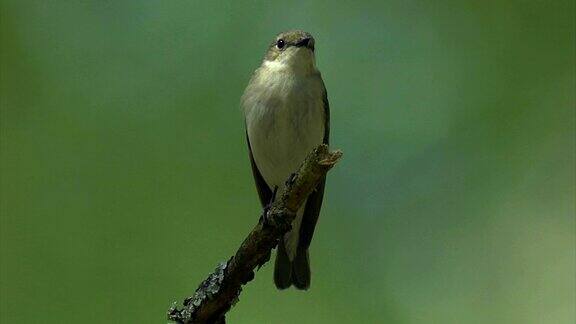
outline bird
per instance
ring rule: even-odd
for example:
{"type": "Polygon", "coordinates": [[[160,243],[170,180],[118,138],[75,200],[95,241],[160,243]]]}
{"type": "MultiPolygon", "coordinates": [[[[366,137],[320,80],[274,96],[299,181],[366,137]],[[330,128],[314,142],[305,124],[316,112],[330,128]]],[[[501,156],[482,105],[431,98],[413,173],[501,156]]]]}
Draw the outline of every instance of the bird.
{"type": "MultiPolygon", "coordinates": [[[[260,202],[263,207],[269,206],[276,198],[276,191],[283,188],[284,183],[291,174],[295,172],[306,157],[317,145],[329,143],[330,112],[326,89],[322,78],[315,61],[315,40],[310,33],[300,30],[290,30],[278,34],[269,45],[260,66],[254,72],[241,98],[241,106],[245,119],[246,135],[251,166],[260,202]]],[[[326,178],[324,177],[298,210],[291,228],[283,237],[279,239],[274,267],[274,284],[279,289],[285,289],[293,286],[299,290],[307,290],[310,286],[311,277],[309,253],[309,248],[321,209],[326,178]]]]}

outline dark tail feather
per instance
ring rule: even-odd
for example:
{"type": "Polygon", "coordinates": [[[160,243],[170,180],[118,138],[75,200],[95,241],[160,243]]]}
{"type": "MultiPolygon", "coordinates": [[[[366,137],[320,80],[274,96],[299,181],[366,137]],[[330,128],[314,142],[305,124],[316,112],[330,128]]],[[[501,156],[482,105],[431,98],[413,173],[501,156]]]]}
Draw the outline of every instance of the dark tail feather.
{"type": "Polygon", "coordinates": [[[311,279],[311,274],[310,269],[308,249],[304,249],[298,248],[297,253],[292,263],[292,282],[297,289],[301,290],[305,290],[309,288],[311,279]]]}
{"type": "Polygon", "coordinates": [[[275,284],[278,289],[285,289],[289,287],[292,283],[291,279],[292,269],[292,265],[287,254],[283,238],[279,240],[281,241],[278,244],[274,270],[274,280],[275,284]]]}

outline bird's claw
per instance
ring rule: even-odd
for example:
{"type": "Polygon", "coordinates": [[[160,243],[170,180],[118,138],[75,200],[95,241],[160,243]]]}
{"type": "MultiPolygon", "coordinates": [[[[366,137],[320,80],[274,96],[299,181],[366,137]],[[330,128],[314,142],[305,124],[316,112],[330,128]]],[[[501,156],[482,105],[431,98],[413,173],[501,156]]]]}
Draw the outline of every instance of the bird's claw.
{"type": "Polygon", "coordinates": [[[274,190],[271,198],[268,204],[264,206],[263,211],[263,213],[261,217],[261,221],[263,221],[265,225],[266,224],[269,224],[270,218],[270,212],[272,209],[273,203],[274,203],[278,187],[276,186],[274,190]]]}

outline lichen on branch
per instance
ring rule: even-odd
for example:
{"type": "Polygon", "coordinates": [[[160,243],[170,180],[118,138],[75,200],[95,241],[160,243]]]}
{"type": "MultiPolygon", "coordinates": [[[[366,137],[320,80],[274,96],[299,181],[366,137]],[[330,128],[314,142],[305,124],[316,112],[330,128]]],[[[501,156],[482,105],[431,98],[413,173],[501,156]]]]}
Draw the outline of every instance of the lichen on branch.
{"type": "Polygon", "coordinates": [[[326,174],[338,161],[342,155],[342,151],[334,151],[330,152],[327,145],[323,144],[313,150],[302,163],[297,172],[293,173],[286,181],[285,186],[279,196],[271,206],[263,211],[259,221],[245,239],[235,254],[228,261],[220,263],[214,271],[201,283],[192,296],[185,299],[182,306],[173,305],[168,311],[168,319],[177,323],[225,323],[225,315],[238,300],[243,285],[250,281],[254,278],[254,270],[266,263],[270,258],[271,250],[276,247],[279,240],[290,228],[297,211],[317,185],[326,174]]]}

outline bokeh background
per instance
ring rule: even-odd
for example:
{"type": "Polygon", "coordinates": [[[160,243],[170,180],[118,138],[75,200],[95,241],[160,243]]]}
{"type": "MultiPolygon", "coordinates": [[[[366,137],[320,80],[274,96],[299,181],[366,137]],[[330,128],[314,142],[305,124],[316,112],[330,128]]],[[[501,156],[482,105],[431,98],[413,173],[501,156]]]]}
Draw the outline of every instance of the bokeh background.
{"type": "Polygon", "coordinates": [[[277,291],[272,284],[271,263],[260,270],[228,317],[231,323],[573,323],[576,317],[575,130],[575,1],[319,1],[0,1],[1,90],[0,323],[164,323],[167,307],[189,294],[218,263],[231,255],[258,218],[259,206],[250,170],[238,100],[270,41],[278,31],[297,27],[311,32],[317,39],[317,61],[327,86],[332,112],[332,146],[346,152],[343,161],[330,173],[324,207],[311,250],[313,281],[309,292],[277,291]]]}

